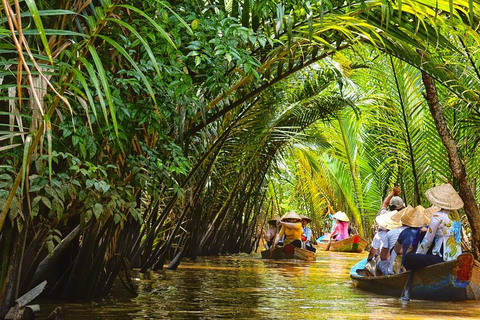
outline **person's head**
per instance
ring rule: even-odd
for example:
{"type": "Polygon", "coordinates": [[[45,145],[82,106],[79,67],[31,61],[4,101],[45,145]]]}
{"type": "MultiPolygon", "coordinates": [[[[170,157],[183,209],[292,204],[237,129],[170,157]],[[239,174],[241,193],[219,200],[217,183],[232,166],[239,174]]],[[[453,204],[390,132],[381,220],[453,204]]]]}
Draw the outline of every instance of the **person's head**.
{"type": "Polygon", "coordinates": [[[274,216],[269,220],[268,219],[268,224],[272,226],[278,225],[276,224],[282,219],[277,215],[276,215],[274,216]]]}
{"type": "Polygon", "coordinates": [[[302,219],[302,226],[306,226],[307,224],[311,222],[311,219],[308,217],[302,215],[301,217],[302,219]]]}
{"type": "Polygon", "coordinates": [[[340,211],[336,212],[333,216],[333,218],[334,218],[338,221],[349,222],[349,218],[348,217],[344,212],[340,211]]]}
{"type": "Polygon", "coordinates": [[[402,199],[398,196],[394,196],[390,199],[389,206],[389,210],[391,211],[396,210],[398,211],[404,208],[405,206],[405,205],[402,199]]]}
{"type": "Polygon", "coordinates": [[[463,201],[451,184],[447,183],[442,185],[431,188],[426,191],[425,195],[431,204],[440,208],[448,210],[458,210],[462,208],[464,204],[463,201]]]}
{"type": "Polygon", "coordinates": [[[301,222],[302,220],[301,216],[297,214],[294,210],[291,210],[291,211],[284,215],[281,220],[284,222],[301,222]]]}

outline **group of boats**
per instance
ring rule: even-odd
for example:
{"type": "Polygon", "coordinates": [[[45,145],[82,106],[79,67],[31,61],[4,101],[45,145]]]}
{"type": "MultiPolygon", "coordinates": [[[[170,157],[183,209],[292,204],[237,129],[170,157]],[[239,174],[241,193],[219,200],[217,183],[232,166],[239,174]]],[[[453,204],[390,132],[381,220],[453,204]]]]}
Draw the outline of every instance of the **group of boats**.
{"type": "MultiPolygon", "coordinates": [[[[459,301],[480,299],[480,262],[476,261],[471,253],[463,253],[455,260],[436,264],[414,272],[409,271],[393,275],[381,276],[373,276],[365,269],[367,262],[366,258],[360,261],[351,268],[350,274],[354,287],[378,294],[400,297],[408,281],[410,298],[414,299],[427,300],[459,301]]],[[[323,241],[317,242],[317,251],[355,252],[359,253],[363,252],[368,244],[368,241],[357,235],[340,241],[323,241]]],[[[292,259],[308,261],[316,261],[316,254],[306,249],[289,246],[268,249],[261,252],[262,259],[292,259]]]]}

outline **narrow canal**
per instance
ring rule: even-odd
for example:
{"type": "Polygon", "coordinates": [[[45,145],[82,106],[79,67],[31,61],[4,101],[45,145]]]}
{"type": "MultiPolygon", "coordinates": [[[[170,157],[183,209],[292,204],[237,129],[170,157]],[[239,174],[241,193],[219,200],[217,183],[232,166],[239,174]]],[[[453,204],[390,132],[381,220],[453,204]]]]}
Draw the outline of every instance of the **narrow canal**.
{"type": "Polygon", "coordinates": [[[480,305],[479,301],[455,302],[437,302],[414,300],[407,303],[399,301],[398,298],[374,295],[354,288],[348,274],[350,268],[367,253],[356,254],[325,252],[319,252],[315,262],[261,260],[259,254],[199,258],[194,262],[185,259],[176,271],[167,270],[142,274],[134,272],[133,279],[140,295],[134,298],[127,296],[120,285],[113,291],[111,297],[95,303],[62,304],[53,302],[39,301],[42,311],[37,315],[37,319],[45,319],[57,305],[61,305],[64,310],[64,319],[69,320],[94,320],[113,319],[117,320],[138,319],[357,319],[480,319],[480,305]]]}

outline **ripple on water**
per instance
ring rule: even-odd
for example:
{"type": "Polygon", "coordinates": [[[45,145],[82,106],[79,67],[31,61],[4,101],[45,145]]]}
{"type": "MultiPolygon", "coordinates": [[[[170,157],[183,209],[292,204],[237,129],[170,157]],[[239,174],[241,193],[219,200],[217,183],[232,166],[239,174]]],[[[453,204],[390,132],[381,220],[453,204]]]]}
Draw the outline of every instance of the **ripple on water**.
{"type": "MultiPolygon", "coordinates": [[[[313,262],[261,260],[258,254],[249,256],[243,255],[215,257],[200,257],[195,262],[184,260],[176,271],[167,270],[142,274],[135,270],[133,278],[139,294],[136,298],[128,297],[120,285],[115,287],[110,298],[94,303],[78,304],[63,304],[66,320],[87,320],[113,319],[117,320],[150,319],[356,319],[479,319],[480,305],[479,301],[457,302],[437,302],[413,300],[406,304],[393,297],[386,297],[364,292],[353,287],[348,273],[350,268],[367,254],[356,254],[325,252],[318,252],[317,260],[313,262]]],[[[60,302],[41,301],[42,312],[37,317],[43,320],[60,302]]]]}

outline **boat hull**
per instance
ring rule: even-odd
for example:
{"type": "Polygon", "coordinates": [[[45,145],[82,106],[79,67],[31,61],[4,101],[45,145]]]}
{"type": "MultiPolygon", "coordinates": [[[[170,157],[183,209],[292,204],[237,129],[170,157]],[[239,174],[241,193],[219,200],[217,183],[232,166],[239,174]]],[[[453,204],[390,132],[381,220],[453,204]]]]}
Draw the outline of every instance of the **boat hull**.
{"type": "Polygon", "coordinates": [[[293,247],[293,253],[291,248],[286,250],[285,251],[285,247],[281,247],[271,250],[265,250],[261,252],[262,258],[265,259],[273,259],[277,260],[282,259],[295,259],[307,261],[316,261],[316,255],[315,253],[305,249],[293,247]]]}
{"type": "MultiPolygon", "coordinates": [[[[436,264],[414,272],[410,294],[411,299],[430,300],[454,301],[475,300],[480,300],[480,263],[474,260],[473,255],[468,253],[464,253],[457,258],[457,260],[436,264]]],[[[364,269],[366,262],[366,258],[355,265],[350,271],[350,275],[352,279],[354,286],[366,291],[372,292],[378,294],[400,297],[402,293],[410,273],[409,271],[400,274],[387,276],[366,276],[360,271],[364,269]]]]}
{"type": "Polygon", "coordinates": [[[368,244],[367,240],[361,237],[358,237],[358,241],[353,239],[355,236],[338,241],[331,241],[329,249],[328,246],[328,242],[321,241],[323,242],[317,242],[319,250],[326,251],[328,249],[328,251],[345,252],[355,252],[359,253],[363,252],[368,244]]]}

